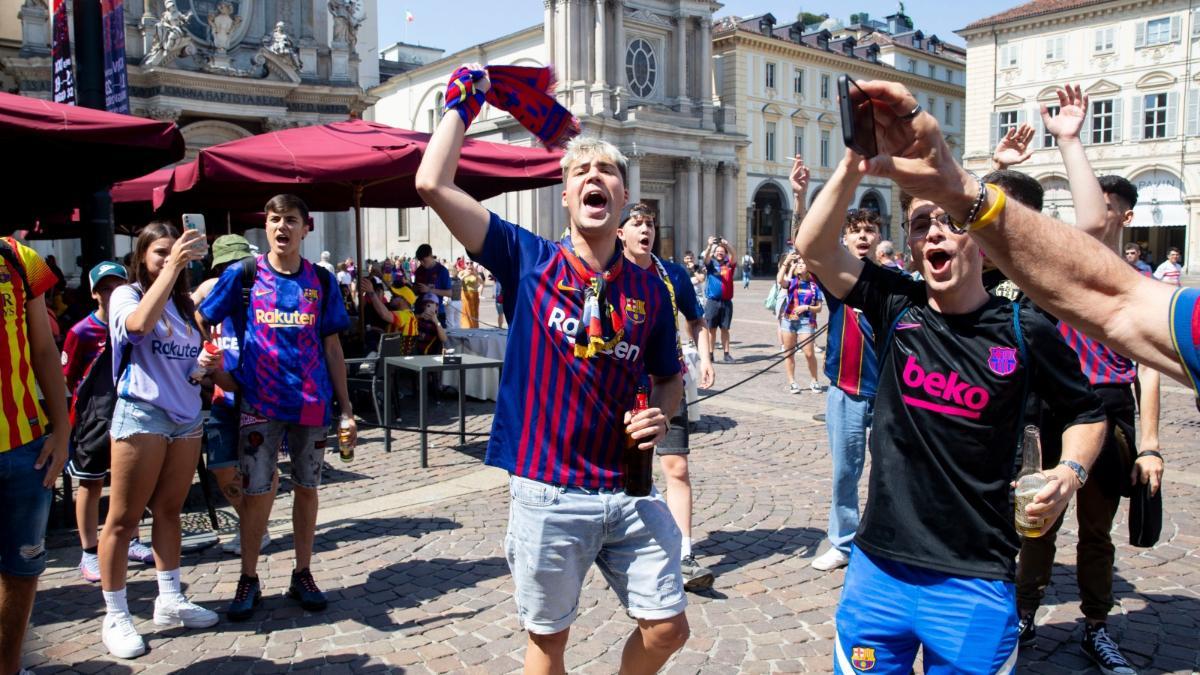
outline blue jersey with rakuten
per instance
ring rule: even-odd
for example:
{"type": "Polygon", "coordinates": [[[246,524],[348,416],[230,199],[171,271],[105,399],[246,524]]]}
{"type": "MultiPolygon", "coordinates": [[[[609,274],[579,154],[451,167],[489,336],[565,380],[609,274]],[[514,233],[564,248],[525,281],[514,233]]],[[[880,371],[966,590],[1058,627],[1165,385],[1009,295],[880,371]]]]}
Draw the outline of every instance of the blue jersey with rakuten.
{"type": "Polygon", "coordinates": [[[637,381],[642,375],[669,376],[678,373],[681,367],[676,355],[676,332],[667,290],[653,270],[643,270],[627,262],[608,288],[609,302],[623,312],[625,333],[611,351],[586,360],[573,355],[573,337],[582,313],[585,280],[573,270],[564,255],[564,243],[551,243],[492,214],[483,249],[469,255],[490,270],[504,287],[504,311],[511,325],[493,425],[485,462],[525,478],[565,486],[614,489],[622,486],[621,457],[625,441],[623,415],[633,407],[637,381]]]}

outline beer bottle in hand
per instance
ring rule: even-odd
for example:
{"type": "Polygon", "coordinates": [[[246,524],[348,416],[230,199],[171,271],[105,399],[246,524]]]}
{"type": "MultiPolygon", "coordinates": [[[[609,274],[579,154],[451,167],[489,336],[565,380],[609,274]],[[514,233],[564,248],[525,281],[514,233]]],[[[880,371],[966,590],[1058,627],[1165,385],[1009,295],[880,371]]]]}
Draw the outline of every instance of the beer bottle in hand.
{"type": "Polygon", "coordinates": [[[1032,538],[1040,537],[1048,528],[1043,518],[1034,518],[1027,515],[1025,507],[1031,503],[1039,491],[1049,482],[1042,472],[1042,464],[1039,429],[1031,425],[1025,427],[1022,444],[1022,466],[1017,476],[1015,492],[1015,526],[1020,536],[1032,538]]]}
{"type": "MultiPolygon", "coordinates": [[[[653,450],[643,450],[639,448],[639,440],[635,439],[627,431],[625,448],[623,454],[622,469],[625,491],[628,496],[641,497],[650,495],[653,485],[653,479],[652,475],[654,454],[653,450]]],[[[648,408],[648,387],[642,382],[638,385],[634,407],[631,412],[631,416],[635,416],[648,408]]]]}

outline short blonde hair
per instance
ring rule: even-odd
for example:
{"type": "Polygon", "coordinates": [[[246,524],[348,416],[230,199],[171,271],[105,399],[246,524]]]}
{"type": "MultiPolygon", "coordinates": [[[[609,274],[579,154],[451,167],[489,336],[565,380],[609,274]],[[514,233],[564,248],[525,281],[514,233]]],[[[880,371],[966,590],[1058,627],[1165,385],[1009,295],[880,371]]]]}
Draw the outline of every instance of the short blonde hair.
{"type": "Polygon", "coordinates": [[[585,159],[592,158],[598,158],[612,162],[617,165],[623,183],[627,183],[627,159],[621,151],[610,142],[594,137],[577,136],[569,141],[560,163],[563,175],[563,181],[566,182],[568,170],[573,165],[585,159]]]}

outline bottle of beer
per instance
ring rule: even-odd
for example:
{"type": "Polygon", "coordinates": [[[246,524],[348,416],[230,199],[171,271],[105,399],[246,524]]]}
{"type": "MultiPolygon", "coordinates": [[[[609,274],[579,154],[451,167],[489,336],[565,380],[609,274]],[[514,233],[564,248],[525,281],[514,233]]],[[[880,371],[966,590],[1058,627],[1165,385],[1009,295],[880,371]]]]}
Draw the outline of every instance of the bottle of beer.
{"type": "Polygon", "coordinates": [[[1035,426],[1025,426],[1022,444],[1022,466],[1017,476],[1015,492],[1015,526],[1020,536],[1032,538],[1040,537],[1048,527],[1043,518],[1032,518],[1026,514],[1025,507],[1031,503],[1036,495],[1049,481],[1042,472],[1042,464],[1039,429],[1035,426]]]}
{"type": "Polygon", "coordinates": [[[338,436],[339,438],[339,450],[340,458],[343,463],[348,463],[354,460],[355,448],[351,438],[351,419],[347,417],[342,417],[339,424],[338,436]]]}
{"type": "MultiPolygon", "coordinates": [[[[630,496],[637,497],[649,496],[653,487],[653,466],[654,452],[650,450],[643,450],[638,447],[639,441],[627,433],[625,448],[623,454],[622,469],[625,493],[630,496]]],[[[631,412],[634,416],[648,408],[648,387],[643,379],[638,386],[636,395],[635,404],[631,412]]]]}

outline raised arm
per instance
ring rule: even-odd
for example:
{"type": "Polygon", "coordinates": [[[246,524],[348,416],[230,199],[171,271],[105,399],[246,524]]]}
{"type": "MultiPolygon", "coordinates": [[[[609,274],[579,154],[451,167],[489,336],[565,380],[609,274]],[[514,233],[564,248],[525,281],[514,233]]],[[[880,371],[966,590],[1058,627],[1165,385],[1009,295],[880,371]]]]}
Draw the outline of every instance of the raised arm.
{"type": "MultiPolygon", "coordinates": [[[[415,177],[415,188],[422,198],[438,215],[452,234],[468,251],[477,252],[483,248],[490,220],[490,214],[479,202],[456,185],[454,179],[461,154],[466,128],[461,117],[456,114],[445,114],[430,139],[415,177]]],[[[482,91],[486,91],[491,84],[485,76],[473,84],[482,91]]],[[[472,69],[482,69],[471,65],[472,69]]]]}
{"type": "Polygon", "coordinates": [[[1068,84],[1057,92],[1061,108],[1056,116],[1050,117],[1046,104],[1041,106],[1041,115],[1046,131],[1052,134],[1055,138],[1066,169],[1075,212],[1076,227],[1116,250],[1119,245],[1119,229],[1106,231],[1106,202],[1098,181],[1087,158],[1080,135],[1088,110],[1089,100],[1087,95],[1082,93],[1079,85],[1072,86],[1068,84]]]}
{"type": "Polygon", "coordinates": [[[1027,123],[1023,123],[1019,126],[1010,128],[1006,134],[999,140],[992,157],[992,165],[994,170],[1004,170],[1012,166],[1023,163],[1032,156],[1033,150],[1030,145],[1035,133],[1033,127],[1027,123]]]}
{"type": "MultiPolygon", "coordinates": [[[[847,209],[853,199],[855,190],[863,175],[859,170],[860,157],[848,150],[828,181],[814,200],[796,233],[795,244],[798,253],[830,292],[840,299],[845,297],[854,286],[863,268],[863,262],[846,250],[841,241],[841,237],[847,209]]],[[[793,183],[796,179],[798,164],[794,164],[792,175],[793,183]]]]}
{"type": "Polygon", "coordinates": [[[791,238],[794,243],[801,223],[807,212],[807,193],[810,182],[810,171],[803,161],[802,156],[797,154],[794,158],[793,169],[791,175],[791,181],[793,192],[793,201],[794,205],[791,238]]]}

